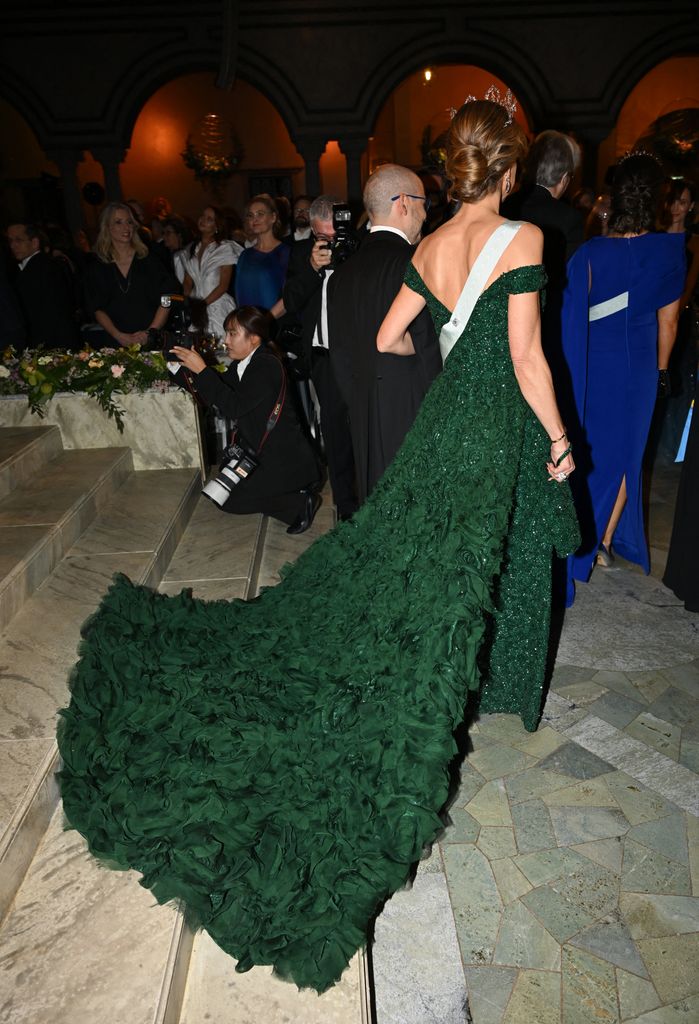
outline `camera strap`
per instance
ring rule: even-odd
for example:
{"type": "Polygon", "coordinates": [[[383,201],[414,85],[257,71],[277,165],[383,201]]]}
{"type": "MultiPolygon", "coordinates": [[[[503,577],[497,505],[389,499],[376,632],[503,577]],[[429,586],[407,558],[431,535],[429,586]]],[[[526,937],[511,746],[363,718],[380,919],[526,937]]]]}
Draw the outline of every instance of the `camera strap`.
{"type": "MultiPolygon", "coordinates": [[[[259,455],[269,435],[276,425],[281,415],[285,402],[287,386],[287,382],[286,373],[283,366],[280,361],[280,367],[282,375],[281,388],[278,396],[267,420],[265,432],[255,454],[259,455]]],[[[237,432],[237,423],[231,435],[229,444],[234,444],[237,432]]]]}

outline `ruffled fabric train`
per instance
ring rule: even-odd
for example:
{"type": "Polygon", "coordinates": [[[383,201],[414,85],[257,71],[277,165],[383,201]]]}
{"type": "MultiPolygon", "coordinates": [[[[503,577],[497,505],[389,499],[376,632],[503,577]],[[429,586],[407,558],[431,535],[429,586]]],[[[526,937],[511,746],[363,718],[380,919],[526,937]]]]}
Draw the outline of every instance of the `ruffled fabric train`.
{"type": "Polygon", "coordinates": [[[320,991],[333,984],[366,938],[367,925],[382,900],[404,885],[412,865],[443,828],[439,813],[447,796],[449,767],[468,692],[478,689],[482,639],[489,626],[483,707],[522,713],[527,728],[537,727],[546,650],[552,545],[563,555],[578,543],[569,492],[546,482],[547,439],[520,396],[508,357],[506,328],[508,292],[540,287],[540,268],[524,268],[525,275],[507,275],[483,296],[391,468],[356,517],[318,540],[283,576],[282,583],[251,602],[202,602],[185,592],[171,599],[118,578],[87,625],[58,735],[64,766],[60,779],[66,817],[87,839],[91,852],[121,868],[135,868],[158,901],[177,901],[194,927],[203,927],[243,970],[270,963],[279,975],[320,991]]]}

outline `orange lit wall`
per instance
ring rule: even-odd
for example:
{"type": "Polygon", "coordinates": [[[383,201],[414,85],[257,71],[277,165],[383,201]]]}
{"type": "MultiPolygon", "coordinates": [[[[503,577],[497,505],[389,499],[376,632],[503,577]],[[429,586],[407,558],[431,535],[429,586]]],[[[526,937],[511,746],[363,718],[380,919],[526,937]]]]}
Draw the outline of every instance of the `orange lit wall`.
{"type": "Polygon", "coordinates": [[[663,62],[646,74],[630,93],[623,106],[615,129],[600,146],[598,170],[601,180],[609,164],[615,163],[617,158],[629,150],[655,119],[674,110],[699,106],[699,56],[672,58],[663,62]]]}
{"type": "Polygon", "coordinates": [[[346,158],[339,148],[337,141],[329,141],[324,152],[319,161],[319,166],[322,192],[345,201],[347,192],[346,173],[346,158]]]}
{"type": "MultiPolygon", "coordinates": [[[[195,217],[201,208],[212,200],[241,209],[247,198],[247,178],[235,174],[226,185],[222,196],[210,196],[179,157],[188,135],[204,115],[210,112],[218,114],[232,124],[244,147],[243,169],[266,169],[288,167],[303,168],[303,161],[292,143],[283,120],[269,101],[253,87],[239,80],[230,93],[215,88],[213,73],[198,73],[180,77],[158,90],[145,104],[136,122],[129,151],[120,171],[124,196],[137,198],[146,204],[154,197],[165,196],[176,212],[195,217]]],[[[304,178],[302,171],[292,179],[295,192],[303,192],[304,178]]]]}
{"type": "MultiPolygon", "coordinates": [[[[448,108],[460,106],[469,94],[482,98],[490,85],[494,84],[504,93],[508,86],[489,71],[470,65],[431,66],[432,76],[430,82],[426,84],[422,70],[413,74],[397,87],[380,112],[370,146],[369,164],[372,170],[381,163],[393,161],[416,168],[422,163],[420,146],[425,126],[431,126],[433,139],[447,128],[450,120],[448,108]]],[[[529,133],[529,123],[519,104],[516,119],[529,133]]]]}

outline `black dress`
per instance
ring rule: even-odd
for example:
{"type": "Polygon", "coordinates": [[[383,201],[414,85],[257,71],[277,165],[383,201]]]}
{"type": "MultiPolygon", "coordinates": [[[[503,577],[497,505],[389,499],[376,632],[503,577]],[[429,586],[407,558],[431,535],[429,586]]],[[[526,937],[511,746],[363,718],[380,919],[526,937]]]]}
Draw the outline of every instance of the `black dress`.
{"type": "Polygon", "coordinates": [[[169,273],[162,261],[149,252],[144,258],[134,257],[127,276],[122,275],[115,263],[106,263],[96,259],[91,261],[86,270],[84,285],[87,312],[92,316],[99,310],[107,315],[119,331],[130,333],[148,330],[159,307],[161,295],[180,292],[180,287],[175,277],[169,273]]]}

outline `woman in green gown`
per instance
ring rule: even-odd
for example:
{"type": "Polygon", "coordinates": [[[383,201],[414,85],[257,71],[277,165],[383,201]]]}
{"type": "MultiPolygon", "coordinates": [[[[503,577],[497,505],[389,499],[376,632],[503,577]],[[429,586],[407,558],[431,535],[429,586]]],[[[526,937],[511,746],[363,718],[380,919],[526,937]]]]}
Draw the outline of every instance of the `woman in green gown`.
{"type": "MultiPolygon", "coordinates": [[[[481,710],[519,712],[529,730],[538,722],[549,624],[551,554],[575,550],[577,531],[565,477],[573,468],[539,340],[539,291],[544,282],[539,229],[524,225],[501,256],[394,462],[364,506],[284,570],[282,583],[251,602],[203,602],[185,592],[172,599],[118,578],[87,625],[59,731],[62,794],[67,821],[87,838],[91,852],[123,868],[135,868],[159,902],[177,900],[193,926],[204,927],[242,970],[270,963],[280,975],[321,992],[335,982],[366,937],[367,925],[382,901],[406,883],[411,866],[440,831],[456,728],[461,723],[468,692],[481,688],[481,710]]],[[[410,351],[406,326],[426,301],[440,331],[485,241],[502,221],[496,211],[527,145],[522,132],[499,103],[467,102],[451,123],[448,170],[463,205],[453,220],[423,242],[378,340],[386,351],[410,351]]]]}

